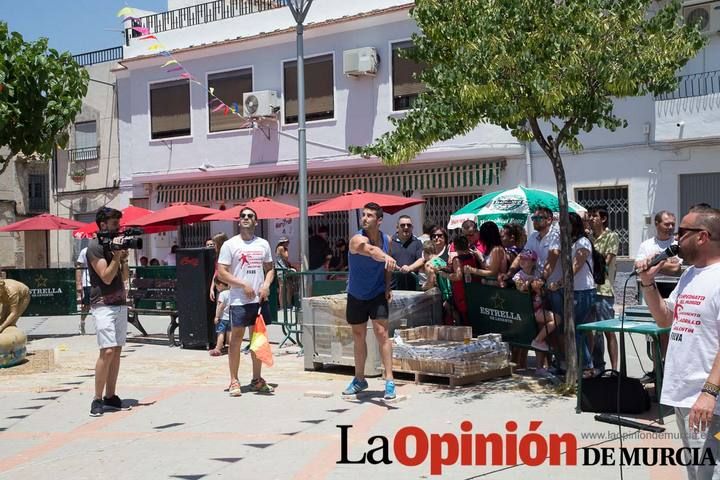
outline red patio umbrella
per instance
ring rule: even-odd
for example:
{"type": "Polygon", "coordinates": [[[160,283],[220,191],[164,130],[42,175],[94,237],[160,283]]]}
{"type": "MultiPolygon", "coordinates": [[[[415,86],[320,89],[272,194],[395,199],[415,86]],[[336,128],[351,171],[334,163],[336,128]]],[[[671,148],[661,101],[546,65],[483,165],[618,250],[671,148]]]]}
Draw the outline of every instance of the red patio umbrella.
{"type": "Polygon", "coordinates": [[[253,209],[258,214],[258,220],[270,219],[293,218],[299,217],[299,209],[294,206],[276,201],[266,197],[257,197],[253,199],[204,218],[205,221],[232,221],[237,220],[242,209],[248,207],[253,209]]]}
{"type": "Polygon", "coordinates": [[[0,228],[0,232],[40,231],[46,231],[46,264],[49,268],[49,231],[62,230],[75,230],[85,225],[84,223],[69,219],[60,217],[50,214],[41,214],[0,228]]]}
{"type": "Polygon", "coordinates": [[[0,228],[0,232],[40,231],[63,230],[75,230],[86,225],[82,222],[60,217],[50,214],[41,214],[0,228]]]}
{"type": "MultiPolygon", "coordinates": [[[[123,215],[120,221],[120,226],[124,227],[154,212],[147,209],[131,205],[122,210],[123,215]]],[[[90,222],[73,232],[73,236],[78,239],[85,238],[91,238],[98,230],[97,224],[94,222],[90,222]]],[[[174,230],[177,228],[176,225],[159,225],[148,227],[143,229],[145,233],[156,233],[174,230]]]]}
{"type": "Polygon", "coordinates": [[[423,203],[425,203],[425,200],[400,196],[366,192],[362,190],[354,190],[345,193],[335,198],[321,202],[309,208],[309,214],[319,214],[331,212],[355,210],[363,208],[365,204],[373,202],[378,204],[385,211],[392,214],[411,206],[423,203]]]}
{"type": "Polygon", "coordinates": [[[132,222],[128,222],[128,226],[146,227],[164,225],[173,225],[177,226],[190,223],[195,223],[212,214],[219,213],[219,210],[209,208],[184,202],[180,203],[175,203],[168,207],[154,212],[137,220],[132,222]]]}

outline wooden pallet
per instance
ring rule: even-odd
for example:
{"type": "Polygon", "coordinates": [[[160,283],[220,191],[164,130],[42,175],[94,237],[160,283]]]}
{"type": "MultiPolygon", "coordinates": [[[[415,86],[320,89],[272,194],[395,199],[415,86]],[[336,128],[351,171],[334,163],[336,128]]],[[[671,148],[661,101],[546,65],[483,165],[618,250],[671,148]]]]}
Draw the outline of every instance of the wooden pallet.
{"type": "Polygon", "coordinates": [[[393,368],[393,373],[400,373],[414,375],[415,379],[415,384],[426,383],[437,383],[437,380],[432,380],[429,378],[440,378],[448,380],[449,386],[453,387],[471,384],[498,378],[512,376],[512,364],[502,369],[494,370],[481,373],[460,376],[456,375],[437,373],[431,373],[405,370],[393,368]]]}

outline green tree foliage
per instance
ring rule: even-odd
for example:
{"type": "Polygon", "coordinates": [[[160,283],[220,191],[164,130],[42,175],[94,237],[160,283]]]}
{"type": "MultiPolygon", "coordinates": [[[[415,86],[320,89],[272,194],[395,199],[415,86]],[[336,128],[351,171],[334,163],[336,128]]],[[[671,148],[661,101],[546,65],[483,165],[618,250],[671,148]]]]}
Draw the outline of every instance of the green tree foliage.
{"type": "MultiPolygon", "coordinates": [[[[683,25],[679,1],[674,0],[661,9],[654,0],[417,0],[412,14],[421,32],[413,38],[416,48],[409,55],[429,66],[420,77],[428,89],[419,97],[413,109],[402,119],[391,119],[395,127],[368,147],[352,147],[353,153],[381,157],[386,164],[399,164],[409,161],[434,143],[468,133],[480,123],[492,123],[509,130],[517,139],[535,141],[550,159],[556,178],[560,209],[561,243],[565,285],[573,285],[566,182],[561,153],[566,150],[577,152],[583,148],[578,134],[600,127],[613,131],[628,124],[614,113],[614,100],[618,98],[668,92],[677,87],[677,71],[703,47],[703,39],[694,26],[683,25]]],[[[566,351],[575,352],[573,322],[566,321],[566,351]]],[[[565,319],[572,318],[572,288],[565,288],[565,319]]],[[[568,385],[575,382],[575,355],[568,355],[568,385]]]]}
{"type": "Polygon", "coordinates": [[[86,93],[89,76],[86,70],[77,64],[69,53],[60,53],[53,49],[49,49],[47,39],[43,38],[35,42],[26,42],[19,33],[10,32],[6,23],[0,22],[0,145],[9,149],[9,154],[0,157],[0,174],[4,172],[13,157],[18,154],[35,155],[44,159],[49,158],[56,144],[64,144],[67,140],[67,127],[81,110],[82,100],[86,93]]]}

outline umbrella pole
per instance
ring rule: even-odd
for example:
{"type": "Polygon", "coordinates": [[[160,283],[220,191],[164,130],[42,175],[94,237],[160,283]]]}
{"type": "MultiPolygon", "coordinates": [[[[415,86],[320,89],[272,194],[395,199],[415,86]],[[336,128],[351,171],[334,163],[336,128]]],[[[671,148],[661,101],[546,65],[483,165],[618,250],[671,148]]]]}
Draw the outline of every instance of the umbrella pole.
{"type": "Polygon", "coordinates": [[[50,268],[50,246],[49,241],[50,243],[49,231],[46,230],[46,236],[45,240],[46,240],[45,244],[46,256],[46,268],[50,268]]]}

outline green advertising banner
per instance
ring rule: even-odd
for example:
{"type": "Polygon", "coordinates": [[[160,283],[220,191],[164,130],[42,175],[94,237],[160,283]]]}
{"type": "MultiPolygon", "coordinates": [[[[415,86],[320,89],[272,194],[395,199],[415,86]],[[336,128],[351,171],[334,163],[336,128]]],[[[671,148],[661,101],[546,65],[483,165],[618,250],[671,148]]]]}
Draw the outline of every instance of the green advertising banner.
{"type": "Polygon", "coordinates": [[[512,288],[502,288],[475,283],[465,284],[469,313],[469,319],[473,329],[473,336],[489,333],[499,333],[503,335],[503,340],[512,344],[529,346],[537,333],[537,328],[530,295],[512,288]]]}
{"type": "Polygon", "coordinates": [[[23,316],[52,316],[74,314],[78,312],[75,287],[75,268],[60,268],[58,269],[11,269],[5,271],[6,277],[23,283],[29,287],[31,300],[29,305],[23,316]]]}

